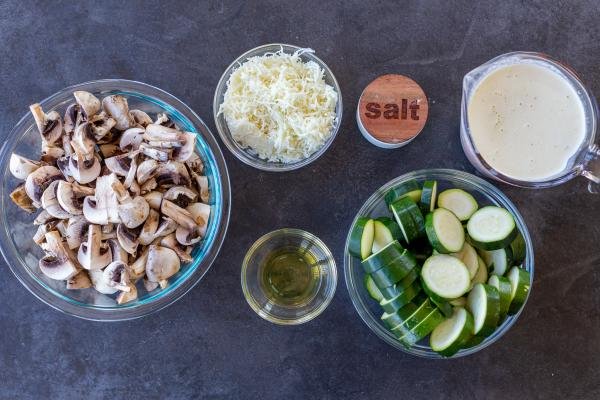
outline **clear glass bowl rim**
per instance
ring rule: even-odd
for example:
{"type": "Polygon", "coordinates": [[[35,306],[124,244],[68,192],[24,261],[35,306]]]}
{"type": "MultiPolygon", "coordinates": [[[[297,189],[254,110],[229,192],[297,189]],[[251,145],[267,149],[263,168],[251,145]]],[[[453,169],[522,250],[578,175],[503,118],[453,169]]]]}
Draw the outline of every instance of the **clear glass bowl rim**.
{"type": "Polygon", "coordinates": [[[335,259],[328,247],[320,238],[309,232],[300,229],[292,228],[282,228],[270,232],[257,239],[248,250],[243,260],[241,272],[241,284],[245,299],[253,310],[262,318],[270,322],[280,325],[297,325],[305,323],[319,316],[328,306],[334,297],[337,286],[337,267],[335,259]],[[326,256],[331,262],[330,268],[329,281],[326,289],[325,300],[308,313],[300,318],[294,319],[282,319],[263,311],[259,304],[257,304],[250,292],[247,284],[249,263],[253,255],[260,246],[269,241],[282,236],[298,236],[312,241],[326,256]]]}
{"type": "MultiPolygon", "coordinates": [[[[389,181],[374,192],[364,203],[354,218],[350,227],[354,226],[358,218],[362,215],[376,203],[382,200],[385,193],[392,187],[411,179],[420,180],[432,179],[453,182],[463,182],[476,187],[481,194],[496,201],[511,212],[514,216],[518,227],[525,239],[527,256],[524,266],[531,274],[531,283],[533,283],[534,275],[534,257],[532,241],[523,218],[514,205],[500,190],[488,182],[471,174],[461,171],[449,169],[423,169],[404,174],[389,181]]],[[[374,318],[368,310],[368,306],[362,301],[358,291],[365,291],[362,279],[355,280],[350,267],[352,259],[348,251],[351,227],[347,237],[344,253],[344,273],[346,284],[352,303],[363,321],[378,337],[397,349],[409,354],[425,358],[438,359],[444,358],[427,347],[417,345],[407,350],[383,325],[378,318],[374,318]]],[[[479,344],[470,348],[461,350],[450,358],[456,358],[473,354],[487,347],[501,338],[514,324],[523,310],[531,294],[531,287],[526,300],[521,308],[515,315],[508,317],[496,331],[479,344]]]]}
{"type": "Polygon", "coordinates": [[[462,84],[461,115],[461,141],[468,146],[479,165],[474,165],[481,173],[504,183],[523,188],[544,188],[556,186],[572,179],[579,175],[584,171],[586,151],[594,145],[597,134],[597,121],[600,113],[596,99],[577,73],[573,68],[547,54],[539,52],[515,51],[498,55],[465,74],[462,84]],[[592,125],[590,139],[586,142],[582,143],[582,147],[573,157],[580,160],[570,169],[565,169],[562,174],[542,181],[525,181],[512,178],[505,175],[490,166],[476,149],[470,131],[468,121],[468,103],[474,90],[485,77],[479,77],[473,82],[466,82],[474,76],[482,71],[495,69],[494,65],[503,60],[512,58],[517,59],[529,59],[541,61],[551,65],[571,80],[589,105],[591,115],[590,116],[592,125]],[[468,90],[464,89],[469,86],[468,90]]]}
{"type": "Polygon", "coordinates": [[[325,74],[332,80],[334,89],[338,95],[338,101],[336,107],[336,116],[335,123],[332,129],[332,134],[320,149],[307,158],[296,162],[287,164],[281,163],[270,162],[260,159],[256,156],[250,154],[235,141],[231,136],[226,122],[223,117],[218,114],[220,105],[225,92],[227,88],[227,82],[233,71],[249,57],[276,51],[282,49],[287,52],[294,52],[304,48],[294,45],[279,43],[269,43],[250,49],[238,57],[226,68],[219,81],[216,88],[213,101],[213,115],[217,131],[223,142],[232,154],[241,161],[248,165],[261,170],[273,172],[283,172],[295,170],[303,167],[311,163],[323,155],[331,145],[335,139],[341,126],[343,113],[343,105],[341,89],[335,76],[327,64],[313,53],[304,53],[302,56],[314,61],[324,70],[325,74]]]}
{"type": "MultiPolygon", "coordinates": [[[[51,307],[66,314],[93,321],[120,321],[138,318],[163,309],[181,298],[199,282],[208,271],[218,254],[225,238],[230,218],[231,194],[229,175],[223,155],[213,134],[201,118],[187,105],[178,98],[163,90],[142,82],[123,79],[100,79],[77,84],[64,88],[39,102],[44,109],[52,109],[55,101],[76,90],[88,90],[93,92],[105,90],[134,92],[143,97],[155,99],[162,105],[166,105],[191,123],[195,131],[203,138],[197,142],[196,147],[202,142],[214,160],[215,174],[218,174],[216,188],[220,193],[221,211],[220,220],[213,238],[213,242],[209,244],[202,260],[193,260],[186,277],[164,292],[153,296],[143,303],[129,306],[127,304],[113,307],[97,306],[82,303],[64,296],[55,295],[27,271],[28,267],[22,265],[14,253],[17,249],[10,245],[7,229],[0,229],[0,249],[5,261],[15,276],[24,287],[37,298],[51,307]]],[[[26,113],[11,130],[0,150],[0,163],[2,174],[8,167],[8,161],[14,148],[34,122],[30,113],[26,113]]],[[[5,215],[5,203],[8,199],[8,193],[4,193],[3,185],[0,185],[0,212],[5,215]]]]}

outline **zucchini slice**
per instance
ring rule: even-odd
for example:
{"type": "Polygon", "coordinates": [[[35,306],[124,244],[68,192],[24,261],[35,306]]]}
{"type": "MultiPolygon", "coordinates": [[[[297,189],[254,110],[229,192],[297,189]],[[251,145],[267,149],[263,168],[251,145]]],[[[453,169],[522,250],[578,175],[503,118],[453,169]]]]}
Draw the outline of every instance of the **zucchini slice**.
{"type": "Polygon", "coordinates": [[[412,285],[418,278],[420,274],[420,268],[413,268],[407,275],[394,285],[382,288],[378,288],[382,295],[384,299],[392,299],[397,296],[401,293],[408,287],[412,285]]]}
{"type": "Polygon", "coordinates": [[[500,322],[504,319],[508,313],[509,308],[511,303],[512,289],[511,283],[508,278],[496,275],[491,275],[488,281],[489,285],[496,287],[499,293],[500,303],[500,308],[499,312],[500,316],[500,322]]]}
{"type": "Polygon", "coordinates": [[[371,298],[372,298],[378,302],[383,301],[384,297],[381,291],[376,285],[371,276],[367,274],[364,278],[364,284],[367,291],[371,298]]]}
{"type": "Polygon", "coordinates": [[[465,235],[463,226],[455,215],[451,212],[442,208],[440,208],[427,215],[425,223],[426,234],[433,248],[440,253],[451,253],[458,252],[462,249],[465,242],[465,235]]]}
{"type": "Polygon", "coordinates": [[[393,241],[376,253],[371,255],[362,261],[362,266],[366,273],[370,273],[382,268],[392,263],[404,253],[404,249],[397,241],[393,241]]]}
{"type": "Polygon", "coordinates": [[[475,212],[469,220],[467,227],[468,234],[473,245],[484,250],[495,250],[504,248],[510,245],[512,241],[516,238],[518,231],[515,221],[511,213],[504,208],[493,206],[487,206],[475,212]]]}
{"type": "Polygon", "coordinates": [[[472,282],[472,285],[479,283],[486,283],[488,279],[488,271],[487,267],[482,259],[478,256],[477,258],[479,266],[475,275],[472,279],[471,284],[472,282]]]}
{"type": "Polygon", "coordinates": [[[399,185],[394,188],[390,189],[386,194],[384,198],[386,203],[388,207],[394,202],[399,199],[405,196],[410,196],[413,201],[416,196],[416,202],[418,202],[420,198],[421,194],[421,189],[418,183],[414,180],[410,180],[399,185]]]}
{"type": "Polygon", "coordinates": [[[402,234],[400,229],[397,223],[390,218],[386,217],[381,217],[374,220],[374,239],[372,245],[372,252],[376,253],[391,242],[397,239],[402,238],[402,234]]]}
{"type": "Polygon", "coordinates": [[[490,285],[478,283],[473,288],[469,294],[467,300],[467,306],[474,318],[474,327],[473,334],[480,336],[487,336],[494,332],[498,324],[500,316],[500,301],[498,289],[490,285]]]}
{"type": "Polygon", "coordinates": [[[526,245],[523,236],[519,231],[516,238],[511,242],[510,247],[512,251],[513,257],[513,263],[519,264],[523,262],[526,256],[526,245]]]}
{"type": "Polygon", "coordinates": [[[460,298],[453,299],[448,302],[453,306],[458,307],[466,307],[467,303],[467,301],[466,297],[458,297],[460,298]]]}
{"type": "Polygon", "coordinates": [[[399,294],[395,297],[391,299],[381,299],[380,304],[385,313],[392,313],[397,311],[406,305],[414,299],[421,290],[419,283],[414,283],[405,289],[399,294]]]}
{"type": "Polygon", "coordinates": [[[505,248],[491,251],[491,255],[492,265],[493,270],[492,273],[500,276],[504,275],[513,262],[513,255],[512,251],[510,247],[505,248]]]}
{"type": "Polygon", "coordinates": [[[425,235],[425,221],[423,215],[415,202],[407,196],[399,199],[390,205],[390,208],[401,230],[406,243],[408,243],[420,237],[425,235]]]}
{"type": "Polygon", "coordinates": [[[454,309],[452,317],[445,320],[436,327],[431,334],[430,339],[430,348],[445,357],[449,357],[457,353],[470,340],[473,335],[473,330],[474,320],[472,315],[462,307],[458,307],[454,309]]]}
{"type": "Polygon", "coordinates": [[[509,272],[507,276],[511,284],[511,302],[508,313],[510,315],[516,314],[525,302],[530,288],[530,276],[529,272],[521,268],[514,266],[509,272]]]}
{"type": "Polygon", "coordinates": [[[429,314],[434,307],[429,303],[429,299],[421,294],[420,294],[411,302],[406,305],[397,311],[393,313],[385,313],[380,317],[385,326],[390,330],[398,326],[404,324],[408,320],[418,313],[417,312],[427,306],[430,310],[426,312],[429,314]]]}
{"type": "Polygon", "coordinates": [[[360,217],[352,229],[349,245],[349,254],[362,260],[370,256],[373,244],[374,236],[374,220],[364,217],[360,217]]]}
{"type": "Polygon", "coordinates": [[[401,337],[399,337],[403,332],[397,332],[397,336],[402,343],[407,347],[412,347],[416,343],[425,337],[433,331],[438,325],[444,321],[444,318],[438,309],[434,308],[425,318],[401,337]]]}
{"type": "Polygon", "coordinates": [[[424,212],[432,212],[435,208],[437,196],[437,181],[434,180],[424,181],[420,201],[420,205],[424,212]]]}
{"type": "Polygon", "coordinates": [[[474,278],[479,268],[479,258],[477,252],[466,240],[460,252],[451,254],[455,257],[461,260],[466,265],[472,280],[474,278]]]}
{"type": "Polygon", "coordinates": [[[417,264],[416,260],[412,254],[406,250],[403,250],[403,252],[395,258],[391,259],[385,263],[383,267],[371,272],[370,275],[373,279],[376,285],[382,290],[396,284],[406,277],[412,270],[416,268],[417,264]]]}
{"type": "Polygon", "coordinates": [[[471,282],[470,276],[467,268],[464,263],[456,258],[449,255],[440,254],[432,256],[425,261],[421,271],[421,281],[424,288],[429,295],[435,297],[440,301],[454,299],[460,297],[466,293],[469,289],[471,282]]]}
{"type": "Polygon", "coordinates": [[[478,203],[471,194],[461,189],[448,189],[439,194],[437,202],[439,207],[452,211],[460,221],[466,221],[478,210],[478,203]]]}

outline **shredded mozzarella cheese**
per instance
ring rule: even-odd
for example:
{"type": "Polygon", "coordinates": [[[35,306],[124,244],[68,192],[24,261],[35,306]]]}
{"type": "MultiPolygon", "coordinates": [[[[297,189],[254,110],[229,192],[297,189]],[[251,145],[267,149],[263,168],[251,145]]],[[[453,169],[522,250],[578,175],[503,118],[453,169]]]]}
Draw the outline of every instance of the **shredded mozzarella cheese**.
{"type": "Polygon", "coordinates": [[[321,148],[330,137],[336,116],[335,110],[338,99],[338,95],[332,86],[325,83],[323,69],[313,61],[303,62],[299,55],[305,52],[314,52],[310,49],[304,49],[291,54],[280,51],[250,58],[239,66],[229,78],[223,102],[219,110],[224,116],[234,140],[245,148],[250,148],[262,159],[274,162],[292,163],[306,158],[321,148]]]}

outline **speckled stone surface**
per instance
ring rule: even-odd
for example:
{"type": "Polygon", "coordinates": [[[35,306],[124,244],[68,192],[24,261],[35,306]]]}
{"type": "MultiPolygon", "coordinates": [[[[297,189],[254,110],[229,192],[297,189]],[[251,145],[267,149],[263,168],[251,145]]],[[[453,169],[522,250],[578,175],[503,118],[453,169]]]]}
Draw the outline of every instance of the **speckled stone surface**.
{"type": "Polygon", "coordinates": [[[451,1],[369,2],[371,1],[322,1],[98,2],[42,2],[16,1],[0,3],[0,137],[4,137],[31,104],[71,84],[100,78],[117,77],[143,81],[162,88],[185,101],[214,129],[211,104],[215,87],[224,68],[243,51],[267,42],[285,42],[313,48],[335,73],[342,88],[345,110],[341,132],[328,152],[315,163],[299,171],[282,174],[263,173],[242,164],[224,149],[232,180],[233,208],[228,235],[219,257],[203,281],[180,301],[156,314],[135,321],[108,324],[88,322],[64,315],[39,302],[16,280],[2,260],[0,266],[4,277],[0,283],[0,399],[239,399],[505,399],[600,399],[600,197],[586,194],[583,178],[554,189],[531,191],[499,185],[518,206],[530,228],[536,251],[536,275],[532,295],[519,321],[501,341],[475,355],[453,361],[430,361],[411,357],[386,345],[367,329],[354,310],[342,276],[334,300],[321,317],[303,326],[284,328],[265,323],[246,305],[239,283],[240,264],[246,250],[257,237],[279,227],[299,227],[315,233],[331,247],[342,273],[343,247],[349,224],[361,204],[374,190],[392,178],[415,169],[442,166],[474,172],[461,149],[458,136],[461,81],[466,72],[498,54],[514,50],[544,51],[572,65],[593,91],[600,94],[600,8],[597,1],[451,1]],[[386,73],[404,73],[419,82],[430,98],[430,118],[422,134],[406,148],[383,151],[367,143],[357,130],[354,115],[360,91],[376,76],[386,73]]]}

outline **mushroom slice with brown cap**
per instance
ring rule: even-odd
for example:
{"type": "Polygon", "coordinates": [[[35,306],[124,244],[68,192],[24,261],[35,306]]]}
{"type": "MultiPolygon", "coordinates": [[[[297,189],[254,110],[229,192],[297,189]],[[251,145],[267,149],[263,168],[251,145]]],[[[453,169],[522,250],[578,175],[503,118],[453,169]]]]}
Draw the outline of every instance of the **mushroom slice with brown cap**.
{"type": "Polygon", "coordinates": [[[61,137],[63,128],[62,120],[60,116],[55,110],[47,114],[45,114],[40,104],[36,103],[30,106],[30,110],[35,120],[39,132],[43,140],[49,144],[53,144],[61,137]]]}
{"type": "Polygon", "coordinates": [[[84,217],[80,215],[81,216],[72,216],[68,221],[66,229],[66,240],[69,248],[73,250],[79,248],[82,242],[85,242],[89,230],[88,226],[91,224],[84,217]]]}
{"type": "Polygon", "coordinates": [[[161,207],[161,212],[166,216],[172,219],[179,225],[189,230],[192,230],[197,226],[191,214],[186,210],[178,206],[172,202],[167,200],[163,200],[161,207]]]}
{"type": "Polygon", "coordinates": [[[181,146],[174,149],[172,155],[172,159],[179,162],[185,162],[191,157],[194,152],[196,140],[196,134],[189,132],[184,132],[181,137],[182,137],[183,141],[181,146]]]}
{"type": "Polygon", "coordinates": [[[136,109],[134,109],[129,111],[136,124],[145,127],[148,125],[153,123],[153,122],[149,115],[143,111],[136,109]]]}
{"type": "Polygon", "coordinates": [[[151,208],[158,211],[160,209],[162,201],[163,195],[161,192],[156,191],[152,191],[144,195],[144,197],[148,203],[150,207],[151,208]]]}
{"type": "Polygon", "coordinates": [[[86,91],[74,91],[73,94],[77,103],[79,106],[84,117],[89,120],[90,117],[96,114],[100,111],[101,107],[100,101],[97,97],[90,93],[86,91]]]}
{"type": "Polygon", "coordinates": [[[117,227],[117,238],[119,243],[124,250],[128,253],[134,255],[136,254],[136,251],[139,244],[139,239],[138,239],[141,229],[131,229],[127,228],[124,224],[119,224],[117,227]]]}
{"type": "Polygon", "coordinates": [[[14,177],[18,179],[23,180],[27,179],[27,177],[41,166],[41,162],[34,161],[16,154],[17,153],[13,153],[10,158],[9,169],[11,173],[14,177]]]}
{"type": "Polygon", "coordinates": [[[93,224],[89,224],[88,231],[87,240],[80,245],[77,257],[80,264],[87,270],[96,270],[101,269],[108,265],[112,260],[112,255],[110,247],[109,247],[101,241],[101,230],[100,226],[93,224]]]}
{"type": "Polygon", "coordinates": [[[100,144],[105,143],[109,143],[114,141],[114,129],[116,122],[113,118],[109,117],[106,113],[103,112],[94,116],[89,119],[90,128],[94,139],[100,144]]]}
{"type": "Polygon", "coordinates": [[[115,128],[122,131],[134,126],[134,120],[129,111],[128,103],[126,98],[120,95],[111,95],[106,97],[102,101],[102,105],[104,110],[116,121],[115,128]]]}
{"type": "MultiPolygon", "coordinates": [[[[62,209],[66,211],[69,215],[83,215],[83,204],[84,194],[78,192],[74,190],[73,184],[62,180],[58,182],[56,190],[56,198],[62,209]]],[[[51,212],[50,210],[47,211],[51,212]]]]}
{"type": "Polygon", "coordinates": [[[63,175],[58,169],[52,166],[42,166],[30,174],[27,178],[25,184],[25,189],[28,196],[36,203],[40,204],[42,194],[51,183],[56,180],[62,179],[63,175]]]}
{"type": "Polygon", "coordinates": [[[58,192],[59,183],[65,181],[57,181],[52,182],[44,192],[41,199],[41,204],[44,209],[52,216],[56,218],[62,219],[66,219],[70,217],[71,213],[67,212],[59,203],[57,196],[58,192]]]}
{"type": "Polygon", "coordinates": [[[144,155],[158,161],[163,162],[170,160],[172,152],[172,150],[167,148],[160,148],[151,146],[146,143],[140,143],[139,149],[144,155]]]}
{"type": "Polygon", "coordinates": [[[140,196],[135,197],[135,198],[127,200],[119,205],[118,210],[119,216],[123,224],[128,228],[135,228],[143,224],[146,220],[150,212],[150,208],[146,200],[140,196]]]}
{"type": "Polygon", "coordinates": [[[120,261],[126,263],[128,260],[128,254],[121,246],[117,238],[111,238],[106,241],[106,243],[111,250],[112,258],[112,262],[116,261],[120,261]]]}
{"type": "Polygon", "coordinates": [[[82,270],[74,276],[67,280],[66,287],[67,289],[72,290],[90,288],[92,284],[87,271],[82,270]]]}
{"type": "Polygon", "coordinates": [[[136,173],[137,182],[142,185],[148,180],[152,178],[155,174],[155,172],[159,165],[157,161],[153,159],[148,159],[139,164],[136,173]]]}
{"type": "Polygon", "coordinates": [[[126,290],[122,291],[118,294],[116,299],[118,304],[123,304],[137,299],[138,298],[138,294],[136,286],[132,283],[131,282],[128,286],[128,290],[126,290]]]}
{"type": "Polygon", "coordinates": [[[203,203],[195,203],[188,206],[186,209],[192,216],[196,225],[193,229],[188,229],[182,226],[177,227],[176,238],[180,244],[188,246],[198,242],[205,236],[211,209],[210,206],[203,203]]]}
{"type": "Polygon", "coordinates": [[[143,128],[136,127],[134,128],[130,128],[125,131],[120,137],[119,146],[122,151],[129,151],[138,149],[143,140],[144,130],[143,128]]]}
{"type": "Polygon", "coordinates": [[[192,261],[192,257],[187,251],[186,246],[180,244],[176,238],[174,233],[166,236],[161,239],[160,245],[172,249],[176,253],[182,263],[188,263],[192,261]]]}
{"type": "Polygon", "coordinates": [[[77,156],[70,156],[69,171],[71,176],[78,182],[82,184],[86,184],[91,182],[95,180],[100,174],[101,170],[101,166],[98,158],[94,156],[90,159],[85,159],[81,154],[77,154],[77,156]]]}
{"type": "Polygon", "coordinates": [[[162,188],[168,188],[179,185],[186,186],[190,185],[190,176],[184,164],[176,161],[170,161],[163,164],[159,164],[155,172],[155,178],[159,187],[162,188]]]}
{"type": "Polygon", "coordinates": [[[26,192],[25,185],[21,184],[16,187],[10,194],[10,197],[13,203],[28,213],[32,213],[36,211],[36,207],[31,199],[26,192]]]}
{"type": "Polygon", "coordinates": [[[104,161],[108,169],[116,174],[120,176],[127,176],[132,166],[132,159],[128,153],[106,158],[104,161]]]}
{"type": "Polygon", "coordinates": [[[117,293],[118,289],[114,287],[108,285],[107,281],[105,279],[104,274],[102,270],[89,270],[88,273],[94,287],[97,292],[104,294],[112,294],[117,293]]]}
{"type": "Polygon", "coordinates": [[[58,231],[50,231],[45,234],[45,242],[44,250],[46,251],[46,255],[39,261],[40,270],[48,277],[57,280],[66,280],[76,275],[79,271],[70,253],[63,243],[60,235],[58,231]]]}
{"type": "Polygon", "coordinates": [[[75,103],[68,105],[63,118],[63,129],[67,135],[72,135],[74,132],[77,126],[81,124],[85,120],[81,112],[79,105],[75,103]]]}
{"type": "Polygon", "coordinates": [[[114,287],[122,291],[130,291],[129,267],[124,262],[116,261],[109,264],[103,271],[104,279],[108,286],[114,287]]]}
{"type": "Polygon", "coordinates": [[[154,239],[158,228],[160,216],[158,212],[150,208],[148,216],[142,228],[141,232],[139,236],[139,241],[141,245],[149,245],[154,239]]]}
{"type": "Polygon", "coordinates": [[[180,268],[180,260],[176,253],[171,249],[165,247],[154,245],[149,245],[148,256],[146,264],[146,274],[149,280],[155,282],[159,282],[167,279],[176,274],[180,268]]]}
{"type": "Polygon", "coordinates": [[[164,193],[163,198],[167,200],[171,201],[180,207],[185,208],[191,203],[195,201],[198,196],[194,191],[189,188],[185,186],[174,186],[169,189],[164,193]]]}

